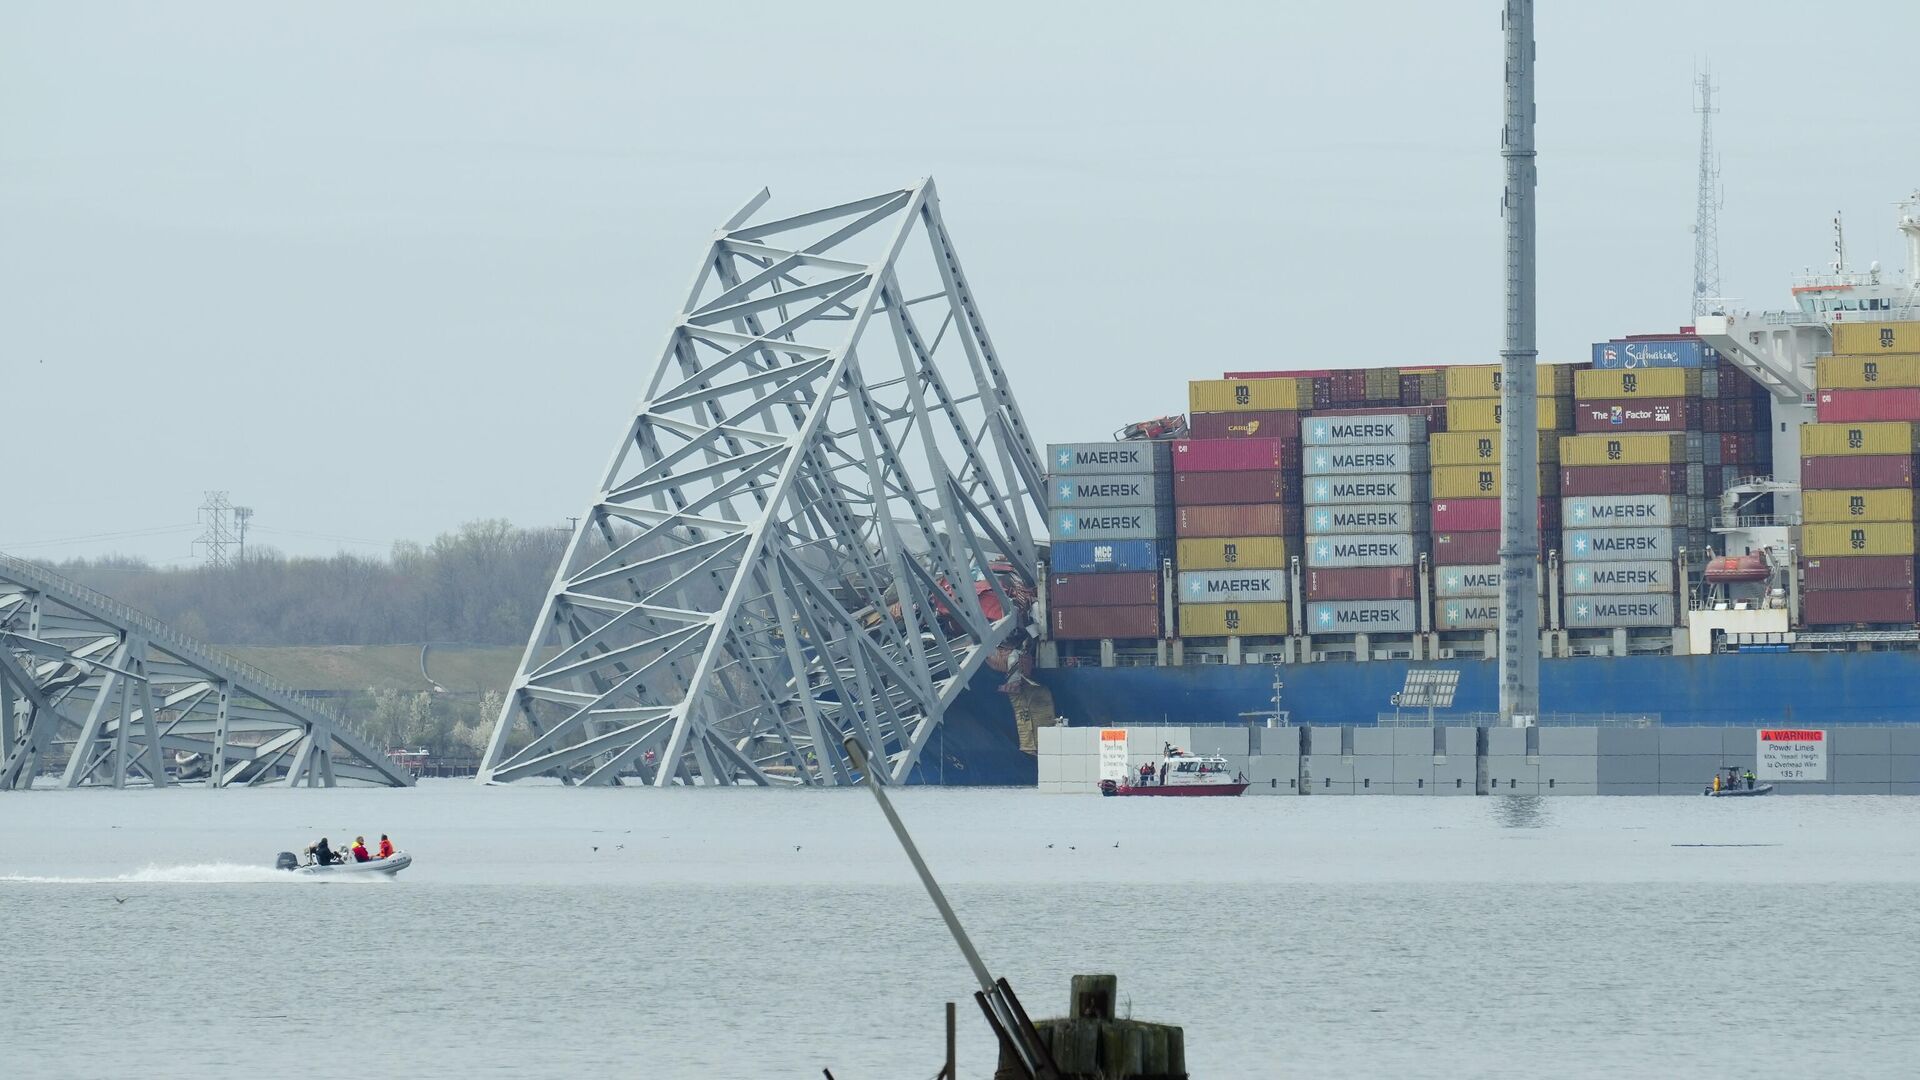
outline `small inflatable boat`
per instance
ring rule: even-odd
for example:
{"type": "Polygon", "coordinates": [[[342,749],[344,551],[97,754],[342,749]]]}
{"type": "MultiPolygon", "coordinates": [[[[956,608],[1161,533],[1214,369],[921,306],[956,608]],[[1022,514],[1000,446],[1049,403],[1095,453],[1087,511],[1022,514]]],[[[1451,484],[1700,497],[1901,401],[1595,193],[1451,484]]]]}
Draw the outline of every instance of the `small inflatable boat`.
{"type": "Polygon", "coordinates": [[[1722,788],[1717,791],[1709,787],[1702,793],[1710,797],[1752,797],[1770,794],[1773,790],[1773,784],[1758,784],[1752,788],[1738,787],[1722,788]]]}
{"type": "Polygon", "coordinates": [[[346,861],[322,866],[315,863],[302,863],[293,852],[279,852],[276,861],[276,868],[298,874],[323,877],[358,877],[377,874],[392,877],[411,865],[411,856],[405,852],[397,851],[386,859],[371,859],[365,862],[354,862],[349,854],[346,861]]]}

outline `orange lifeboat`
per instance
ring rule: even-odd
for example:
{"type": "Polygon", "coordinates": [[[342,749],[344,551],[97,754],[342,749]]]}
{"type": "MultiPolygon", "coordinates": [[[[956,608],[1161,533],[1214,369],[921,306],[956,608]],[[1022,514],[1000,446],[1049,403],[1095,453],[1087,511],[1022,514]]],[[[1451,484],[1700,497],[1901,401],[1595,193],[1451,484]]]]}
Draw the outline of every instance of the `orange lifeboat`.
{"type": "Polygon", "coordinates": [[[1704,572],[1705,581],[1714,584],[1728,584],[1765,582],[1773,575],[1764,554],[1757,552],[1742,555],[1716,558],[1709,561],[1704,572]]]}

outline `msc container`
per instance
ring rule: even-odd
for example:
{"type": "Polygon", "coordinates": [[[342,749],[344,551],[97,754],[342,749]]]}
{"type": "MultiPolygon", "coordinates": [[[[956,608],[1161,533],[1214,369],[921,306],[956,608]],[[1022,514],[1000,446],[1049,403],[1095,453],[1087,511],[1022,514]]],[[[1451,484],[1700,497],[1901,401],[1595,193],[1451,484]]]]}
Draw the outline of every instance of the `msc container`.
{"type": "Polygon", "coordinates": [[[1093,574],[1054,574],[1048,578],[1048,603],[1050,608],[1063,607],[1139,606],[1159,605],[1161,597],[1161,574],[1156,570],[1144,572],[1093,574]]]}
{"type": "Polygon", "coordinates": [[[1822,423],[1841,423],[1871,421],[1920,421],[1920,387],[1896,387],[1880,389],[1823,389],[1818,392],[1816,402],[1818,421],[1822,423]]]}
{"type": "Polygon", "coordinates": [[[1872,489],[1802,490],[1803,521],[1809,523],[1880,522],[1914,522],[1914,492],[1909,488],[1872,489]]]}
{"type": "Polygon", "coordinates": [[[1324,601],[1378,599],[1413,599],[1415,586],[1415,572],[1412,566],[1398,566],[1308,570],[1306,576],[1306,599],[1324,601]]]}
{"type": "Polygon", "coordinates": [[[1050,614],[1052,637],[1059,640],[1094,640],[1110,638],[1125,639],[1156,638],[1160,636],[1160,605],[1135,606],[1053,607],[1050,614]]]}
{"type": "Polygon", "coordinates": [[[1801,560],[1800,568],[1802,589],[1806,591],[1832,591],[1899,587],[1912,591],[1917,580],[1915,559],[1905,556],[1853,556],[1829,558],[1806,558],[1801,560]]]}
{"type": "Polygon", "coordinates": [[[1491,531],[1440,533],[1433,536],[1432,558],[1436,566],[1484,565],[1497,562],[1499,558],[1500,532],[1496,529],[1491,531]]]}
{"type": "MultiPolygon", "coordinates": [[[[1446,407],[1446,431],[1451,432],[1482,431],[1498,431],[1501,427],[1502,403],[1498,397],[1457,400],[1449,400],[1446,407]]],[[[1563,397],[1543,397],[1536,398],[1536,428],[1542,432],[1562,430],[1569,426],[1568,402],[1563,397]]]]}
{"type": "Polygon", "coordinates": [[[1167,471],[1170,467],[1170,445],[1163,441],[1124,441],[1118,442],[1062,444],[1050,444],[1048,448],[1050,472],[1055,475],[1118,474],[1135,474],[1144,472],[1167,471]]]}
{"type": "Polygon", "coordinates": [[[1200,439],[1251,438],[1258,437],[1265,438],[1298,439],[1300,434],[1300,413],[1293,411],[1257,411],[1251,412],[1196,413],[1190,416],[1189,423],[1192,438],[1200,439]]]}
{"type": "Polygon", "coordinates": [[[1687,461],[1687,437],[1683,434],[1609,434],[1605,435],[1576,435],[1560,439],[1560,462],[1567,466],[1594,466],[1676,464],[1687,461]]]}
{"type": "Polygon", "coordinates": [[[1288,452],[1293,445],[1287,440],[1276,438],[1238,438],[1234,439],[1187,439],[1173,441],[1172,459],[1174,472],[1220,472],[1277,470],[1291,467],[1297,456],[1297,449],[1288,452]]]}
{"type": "Polygon", "coordinates": [[[1416,542],[1416,533],[1336,535],[1312,538],[1306,542],[1308,566],[1317,569],[1332,569],[1362,567],[1413,566],[1419,551],[1416,542]]]}
{"type": "Polygon", "coordinates": [[[1172,485],[1175,505],[1222,505],[1271,502],[1298,503],[1301,498],[1301,479],[1296,471],[1258,470],[1239,472],[1190,472],[1173,474],[1172,485]]]}
{"type": "Polygon", "coordinates": [[[1684,503],[1679,514],[1675,513],[1675,496],[1665,494],[1656,495],[1636,494],[1635,495],[1574,497],[1563,500],[1562,521],[1569,528],[1616,527],[1660,528],[1687,524],[1684,503]]]}
{"type": "Polygon", "coordinates": [[[1424,505],[1407,503],[1393,504],[1361,504],[1318,506],[1306,514],[1306,531],[1311,535],[1358,533],[1425,533],[1428,528],[1429,516],[1424,505]]]}
{"type": "MultiPolygon", "coordinates": [[[[1498,431],[1450,432],[1431,435],[1429,442],[1431,463],[1437,467],[1462,466],[1500,463],[1502,455],[1502,435],[1498,431]]],[[[1558,461],[1558,437],[1551,433],[1538,435],[1538,460],[1543,463],[1558,461]]]]}
{"type": "Polygon", "coordinates": [[[1687,489],[1688,471],[1679,466],[1656,465],[1631,466],[1564,466],[1560,468],[1560,492],[1563,497],[1600,495],[1685,493],[1687,489]]]}
{"type": "Polygon", "coordinates": [[[1802,527],[1801,554],[1808,558],[1859,556],[1912,556],[1914,552],[1915,529],[1911,522],[1862,522],[1855,524],[1807,524],[1802,527]]]}
{"type": "Polygon", "coordinates": [[[1183,506],[1176,509],[1175,536],[1184,537],[1280,536],[1300,532],[1302,515],[1298,507],[1277,503],[1203,506],[1183,506]]]}
{"type": "Polygon", "coordinates": [[[1674,585],[1674,563],[1670,560],[1633,560],[1628,561],[1569,564],[1563,572],[1565,591],[1569,594],[1631,593],[1635,594],[1672,593],[1674,585]]]}
{"type": "Polygon", "coordinates": [[[1168,474],[1150,472],[1138,474],[1098,474],[1086,476],[1052,476],[1048,489],[1049,506],[1055,509],[1087,507],[1170,505],[1172,495],[1168,474]]]}
{"type": "Polygon", "coordinates": [[[1410,633],[1418,631],[1416,603],[1411,600],[1360,599],[1356,600],[1311,602],[1307,606],[1306,630],[1312,633],[1410,633]]]}
{"type": "Polygon", "coordinates": [[[1292,633],[1288,604],[1277,603],[1249,603],[1181,605],[1178,614],[1181,635],[1185,637],[1282,636],[1292,633]]]}
{"type": "Polygon", "coordinates": [[[1571,627],[1588,628],[1639,627],[1664,627],[1676,625],[1676,603],[1671,595],[1593,595],[1568,597],[1564,605],[1566,624],[1571,627]]]}
{"type": "Polygon", "coordinates": [[[1920,355],[1847,355],[1837,354],[1818,358],[1816,362],[1816,386],[1823,389],[1920,388],[1920,355]]]}
{"type": "Polygon", "coordinates": [[[1437,603],[1435,609],[1435,628],[1442,631],[1458,630],[1497,629],[1502,604],[1498,597],[1454,597],[1437,603]]]}
{"type": "MultiPolygon", "coordinates": [[[[1497,563],[1472,565],[1455,565],[1436,571],[1433,582],[1435,596],[1441,599],[1467,597],[1498,597],[1502,590],[1502,570],[1497,563]]],[[[1545,591],[1545,580],[1536,563],[1536,593],[1542,595],[1545,591]]]]}
{"type": "Polygon", "coordinates": [[[1713,365],[1718,359],[1717,354],[1697,339],[1642,339],[1638,340],[1618,340],[1592,344],[1591,362],[1594,369],[1699,368],[1713,365]]]}
{"type": "Polygon", "coordinates": [[[1900,322],[1835,323],[1830,326],[1834,354],[1920,353],[1920,322],[1900,322]]]}
{"type": "Polygon", "coordinates": [[[1696,401],[1684,398],[1663,398],[1659,399],[1639,399],[1579,401],[1573,406],[1573,427],[1579,433],[1676,431],[1700,426],[1701,417],[1695,410],[1696,401]]]}
{"type": "Polygon", "coordinates": [[[1195,380],[1190,382],[1190,413],[1295,411],[1310,406],[1310,389],[1303,392],[1303,384],[1310,385],[1311,380],[1288,377],[1252,379],[1195,380]]]}
{"type": "Polygon", "coordinates": [[[1801,620],[1803,625],[1870,624],[1912,624],[1915,620],[1915,593],[1911,587],[1829,591],[1804,591],[1801,598],[1801,620]]]}
{"type": "Polygon", "coordinates": [[[1054,540],[1126,540],[1155,539],[1172,535],[1174,508],[1149,506],[1056,510],[1050,516],[1050,533],[1054,540]]]}
{"type": "Polygon", "coordinates": [[[1263,602],[1284,602],[1289,599],[1288,572],[1281,569],[1255,569],[1257,570],[1193,571],[1181,572],[1178,579],[1179,598],[1182,605],[1197,604],[1263,602]]]}
{"type": "Polygon", "coordinates": [[[1358,474],[1417,474],[1427,470],[1428,454],[1424,446],[1382,445],[1337,445],[1314,447],[1303,453],[1302,472],[1305,477],[1358,474]]]}
{"type": "Polygon", "coordinates": [[[1409,413],[1384,412],[1342,416],[1314,416],[1302,424],[1302,445],[1309,448],[1339,445],[1374,446],[1404,446],[1422,444],[1428,435],[1425,416],[1409,413]]]}
{"type": "Polygon", "coordinates": [[[1654,368],[1642,370],[1583,370],[1576,373],[1574,381],[1575,399],[1583,401],[1612,400],[1627,398],[1644,399],[1699,397],[1702,389],[1702,372],[1697,369],[1669,368],[1654,368]]]}
{"type": "MultiPolygon", "coordinates": [[[[1432,504],[1431,522],[1434,533],[1497,531],[1501,528],[1500,499],[1496,497],[1438,500],[1432,504]]],[[[1539,500],[1537,523],[1542,530],[1557,529],[1560,523],[1560,501],[1549,493],[1539,500]]]]}
{"type": "MultiPolygon", "coordinates": [[[[1503,365],[1494,364],[1446,367],[1444,382],[1445,395],[1450,403],[1458,399],[1497,399],[1501,393],[1503,365]]],[[[1573,367],[1566,364],[1538,364],[1535,371],[1537,397],[1564,396],[1572,387],[1573,367]]]]}
{"type": "Polygon", "coordinates": [[[1176,566],[1180,570],[1282,569],[1286,567],[1289,553],[1287,540],[1276,537],[1240,537],[1236,538],[1191,538],[1176,540],[1176,566]]]}
{"type": "Polygon", "coordinates": [[[1920,448],[1920,425],[1902,422],[1828,423],[1803,424],[1800,429],[1800,449],[1803,457],[1837,456],[1883,456],[1898,455],[1910,457],[1920,448]]]}
{"type": "Polygon", "coordinates": [[[1098,542],[1056,542],[1051,545],[1049,559],[1051,571],[1064,574],[1119,573],[1159,570],[1163,560],[1171,556],[1171,547],[1161,540],[1135,540],[1098,542]]]}
{"type": "Polygon", "coordinates": [[[1915,479],[1914,460],[1909,454],[1847,457],[1801,457],[1801,483],[1803,490],[1826,489],[1913,487],[1915,479]]]}
{"type": "MultiPolygon", "coordinates": [[[[1431,470],[1431,494],[1434,500],[1481,498],[1498,498],[1501,494],[1502,467],[1497,465],[1436,467],[1431,470]]],[[[1547,495],[1554,493],[1555,469],[1551,464],[1540,467],[1537,477],[1540,493],[1547,495]]]]}
{"type": "Polygon", "coordinates": [[[1568,530],[1564,535],[1562,549],[1563,559],[1568,562],[1613,561],[1644,561],[1673,558],[1678,549],[1686,545],[1686,530],[1670,528],[1598,528],[1594,529],[1568,530]]]}
{"type": "Polygon", "coordinates": [[[1317,477],[1305,482],[1304,501],[1309,506],[1340,504],[1404,502],[1424,501],[1428,491],[1425,476],[1399,475],[1317,477]]]}

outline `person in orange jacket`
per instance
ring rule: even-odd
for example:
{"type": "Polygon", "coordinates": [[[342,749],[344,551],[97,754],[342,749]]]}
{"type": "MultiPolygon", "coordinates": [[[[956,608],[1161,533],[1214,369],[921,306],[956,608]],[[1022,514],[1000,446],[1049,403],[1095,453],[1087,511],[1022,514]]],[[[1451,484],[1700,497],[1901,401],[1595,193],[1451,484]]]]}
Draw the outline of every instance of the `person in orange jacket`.
{"type": "Polygon", "coordinates": [[[391,857],[395,852],[395,848],[386,834],[381,834],[377,858],[384,859],[391,857]]]}

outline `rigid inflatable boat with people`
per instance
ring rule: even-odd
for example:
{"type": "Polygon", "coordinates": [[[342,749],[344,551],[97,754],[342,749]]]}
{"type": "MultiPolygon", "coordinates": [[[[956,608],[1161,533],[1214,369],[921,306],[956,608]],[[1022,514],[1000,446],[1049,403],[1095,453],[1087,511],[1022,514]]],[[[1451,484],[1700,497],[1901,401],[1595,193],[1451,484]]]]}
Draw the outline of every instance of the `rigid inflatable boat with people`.
{"type": "Polygon", "coordinates": [[[358,838],[352,849],[333,850],[325,837],[304,850],[305,860],[294,852],[282,851],[276,857],[276,869],[309,876],[336,877],[361,877],[371,875],[394,876],[411,865],[411,855],[394,849],[387,837],[382,835],[379,855],[367,854],[364,838],[358,838]]]}

